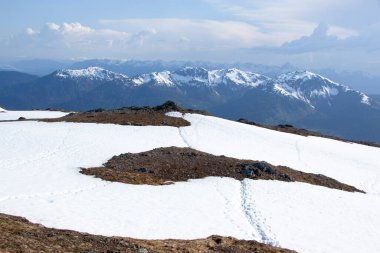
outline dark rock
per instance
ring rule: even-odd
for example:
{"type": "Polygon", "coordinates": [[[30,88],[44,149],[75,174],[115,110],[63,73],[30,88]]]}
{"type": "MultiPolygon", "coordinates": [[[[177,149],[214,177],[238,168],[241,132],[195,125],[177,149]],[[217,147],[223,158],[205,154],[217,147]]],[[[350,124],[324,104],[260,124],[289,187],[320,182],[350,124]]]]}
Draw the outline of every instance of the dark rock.
{"type": "Polygon", "coordinates": [[[184,109],[179,106],[179,105],[174,102],[169,100],[170,101],[168,101],[161,105],[154,107],[153,109],[161,111],[161,110],[165,111],[170,110],[177,111],[181,111],[184,109]]]}
{"type": "Polygon", "coordinates": [[[213,241],[217,244],[219,245],[220,244],[224,241],[223,240],[221,237],[217,237],[216,236],[212,237],[213,241]]]}
{"type": "Polygon", "coordinates": [[[287,174],[283,174],[279,175],[286,181],[289,182],[294,182],[295,181],[294,178],[293,178],[287,174]]]}
{"type": "Polygon", "coordinates": [[[244,118],[241,118],[236,121],[238,122],[251,125],[258,126],[263,126],[253,121],[250,121],[244,118]]]}
{"type": "Polygon", "coordinates": [[[149,169],[145,168],[141,167],[143,168],[139,168],[135,170],[138,172],[143,173],[149,173],[153,174],[155,172],[149,169]]]}
{"type": "Polygon", "coordinates": [[[140,253],[149,253],[149,251],[145,248],[139,248],[137,252],[140,253]]]}
{"type": "Polygon", "coordinates": [[[26,120],[26,118],[24,117],[19,117],[18,120],[26,120]]]}
{"type": "Polygon", "coordinates": [[[255,175],[259,177],[260,175],[261,177],[261,172],[257,169],[255,169],[253,170],[255,175]]]}
{"type": "Polygon", "coordinates": [[[250,176],[254,175],[254,171],[251,169],[250,168],[247,164],[242,170],[243,175],[246,177],[252,177],[250,176]]]}
{"type": "Polygon", "coordinates": [[[270,167],[266,167],[264,171],[265,172],[271,175],[273,175],[277,174],[277,171],[273,169],[270,167]]]}

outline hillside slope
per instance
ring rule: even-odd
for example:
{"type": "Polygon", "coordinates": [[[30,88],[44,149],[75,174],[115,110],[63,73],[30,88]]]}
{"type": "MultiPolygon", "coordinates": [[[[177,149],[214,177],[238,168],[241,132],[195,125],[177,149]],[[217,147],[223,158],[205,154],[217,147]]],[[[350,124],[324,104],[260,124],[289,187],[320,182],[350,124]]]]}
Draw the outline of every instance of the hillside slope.
{"type": "Polygon", "coordinates": [[[149,239],[187,239],[202,238],[214,234],[250,239],[296,250],[300,252],[376,252],[380,249],[378,229],[380,225],[380,182],[379,161],[380,149],[316,137],[306,137],[284,133],[203,115],[170,113],[171,116],[182,117],[191,122],[191,126],[178,128],[161,126],[154,127],[122,126],[109,124],[20,122],[0,123],[0,138],[3,144],[0,148],[1,173],[0,196],[0,212],[24,217],[49,227],[68,229],[102,235],[115,235],[149,239]],[[129,152],[135,153],[168,146],[189,147],[216,155],[222,155],[243,159],[262,160],[277,165],[286,165],[301,171],[323,174],[366,191],[367,194],[346,192],[300,183],[291,183],[245,179],[241,181],[229,178],[211,177],[163,186],[130,185],[105,181],[78,173],[80,167],[98,167],[114,155],[129,152]]]}

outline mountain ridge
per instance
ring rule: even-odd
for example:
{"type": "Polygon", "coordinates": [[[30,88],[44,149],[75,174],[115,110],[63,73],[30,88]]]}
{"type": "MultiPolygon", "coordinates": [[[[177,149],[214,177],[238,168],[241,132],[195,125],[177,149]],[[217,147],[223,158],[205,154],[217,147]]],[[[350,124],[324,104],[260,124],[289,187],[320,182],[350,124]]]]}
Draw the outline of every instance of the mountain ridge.
{"type": "Polygon", "coordinates": [[[150,106],[163,103],[168,100],[173,100],[186,107],[194,109],[206,110],[215,115],[234,120],[244,118],[263,124],[277,125],[282,124],[291,124],[300,128],[305,128],[332,135],[351,139],[380,142],[377,132],[380,131],[380,111],[378,102],[361,92],[350,89],[327,78],[309,71],[295,71],[282,74],[274,78],[235,68],[210,70],[204,68],[188,66],[178,70],[155,72],[130,77],[98,67],[91,67],[77,70],[67,69],[55,71],[49,75],[26,82],[12,85],[3,89],[0,98],[1,105],[9,109],[26,109],[59,108],[69,110],[79,110],[84,111],[96,108],[112,109],[129,106],[150,106]],[[361,124],[370,129],[363,133],[361,124]]]}

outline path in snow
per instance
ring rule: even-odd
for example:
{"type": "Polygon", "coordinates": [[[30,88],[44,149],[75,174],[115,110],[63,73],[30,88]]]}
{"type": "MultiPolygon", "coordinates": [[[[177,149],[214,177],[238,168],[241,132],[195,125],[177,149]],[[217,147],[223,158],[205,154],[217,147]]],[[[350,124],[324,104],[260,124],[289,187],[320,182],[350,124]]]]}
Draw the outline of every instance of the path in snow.
{"type": "MultiPolygon", "coordinates": [[[[247,193],[247,186],[248,180],[244,180],[240,182],[240,188],[239,192],[240,198],[241,203],[240,203],[243,216],[247,219],[248,223],[252,226],[252,232],[247,234],[247,238],[251,238],[261,242],[275,246],[279,245],[275,238],[275,237],[267,226],[265,226],[265,218],[263,218],[259,211],[255,209],[254,200],[251,194],[247,193]]],[[[179,134],[182,139],[189,148],[193,148],[187,139],[186,135],[182,129],[184,127],[178,127],[179,134]]],[[[202,119],[202,117],[195,122],[192,123],[192,128],[196,129],[202,119]]],[[[226,202],[225,206],[228,210],[231,203],[227,198],[225,198],[226,202]]],[[[230,212],[226,212],[226,218],[232,221],[229,216],[230,212]]],[[[198,142],[198,140],[192,138],[193,142],[198,142]]],[[[218,191],[222,197],[224,196],[222,192],[218,191]]],[[[184,119],[184,113],[180,116],[184,119]]],[[[173,116],[178,117],[179,115],[174,114],[173,116]]],[[[216,189],[218,189],[218,185],[216,185],[216,189]]]]}
{"type": "Polygon", "coordinates": [[[248,221],[252,226],[255,232],[259,234],[260,238],[258,241],[275,246],[280,246],[276,239],[276,237],[271,230],[266,222],[266,220],[260,212],[255,203],[253,190],[252,192],[248,186],[249,182],[254,182],[246,179],[241,181],[241,185],[240,189],[241,195],[241,204],[244,214],[248,221]]]}
{"type": "Polygon", "coordinates": [[[250,181],[247,185],[247,191],[254,194],[255,209],[265,214],[264,224],[270,227],[276,235],[276,239],[282,247],[293,249],[299,252],[311,252],[315,253],[332,252],[367,252],[376,253],[380,252],[380,234],[379,230],[380,224],[380,197],[376,195],[346,192],[297,182],[293,183],[270,181],[250,181]]]}

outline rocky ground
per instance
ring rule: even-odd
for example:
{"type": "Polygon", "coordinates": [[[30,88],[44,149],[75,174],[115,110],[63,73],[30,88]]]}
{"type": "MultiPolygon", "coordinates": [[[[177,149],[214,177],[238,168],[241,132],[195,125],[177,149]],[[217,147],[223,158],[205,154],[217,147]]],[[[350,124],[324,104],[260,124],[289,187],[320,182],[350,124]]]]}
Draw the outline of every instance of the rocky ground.
{"type": "Polygon", "coordinates": [[[173,102],[169,101],[162,105],[154,107],[129,107],[112,110],[105,110],[101,109],[93,110],[87,112],[71,113],[63,117],[55,119],[44,119],[40,121],[49,122],[71,122],[94,123],[107,123],[125,125],[144,126],[148,125],[157,126],[172,126],[177,127],[188,126],[191,124],[182,118],[171,117],[164,115],[168,112],[177,111],[184,113],[190,113],[207,114],[207,112],[184,109],[173,102]]]}
{"type": "Polygon", "coordinates": [[[179,181],[185,181],[191,179],[197,179],[210,176],[229,177],[239,180],[246,178],[268,180],[277,180],[289,182],[297,181],[352,192],[362,192],[354,187],[325,176],[317,174],[306,173],[282,166],[274,166],[268,163],[260,161],[242,160],[221,156],[216,156],[189,148],[169,147],[171,148],[160,148],[145,152],[139,153],[128,153],[112,157],[103,167],[82,169],[81,173],[88,175],[93,175],[108,181],[119,182],[131,184],[140,184],[161,185],[179,181]]]}
{"type": "Polygon", "coordinates": [[[241,253],[289,253],[294,251],[283,249],[252,241],[238,240],[230,237],[212,236],[205,239],[191,240],[139,240],[130,238],[114,237],[109,237],[80,233],[74,231],[53,229],[36,224],[31,223],[26,219],[10,215],[0,214],[0,252],[48,252],[61,253],[71,252],[114,253],[171,253],[175,252],[190,253],[206,253],[218,252],[241,253]]]}

